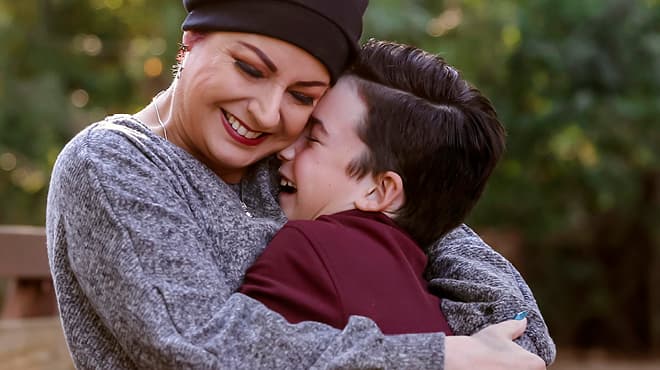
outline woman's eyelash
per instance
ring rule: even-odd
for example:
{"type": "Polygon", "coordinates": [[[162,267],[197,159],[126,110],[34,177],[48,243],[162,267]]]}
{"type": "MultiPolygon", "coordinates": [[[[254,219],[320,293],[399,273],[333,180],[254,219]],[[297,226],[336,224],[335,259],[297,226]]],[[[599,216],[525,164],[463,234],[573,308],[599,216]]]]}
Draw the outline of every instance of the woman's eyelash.
{"type": "Polygon", "coordinates": [[[255,78],[263,78],[264,76],[262,72],[250,64],[239,59],[235,59],[235,60],[234,64],[240,69],[249,75],[255,78]]]}
{"type": "Polygon", "coordinates": [[[295,91],[291,91],[290,94],[297,100],[304,105],[313,105],[314,101],[314,98],[304,94],[295,91]]]}
{"type": "MultiPolygon", "coordinates": [[[[239,59],[235,59],[234,64],[240,69],[252,77],[257,78],[263,78],[264,74],[258,69],[248,63],[244,61],[239,59]]],[[[314,101],[314,98],[302,93],[295,91],[291,91],[290,94],[299,102],[304,105],[313,105],[314,101]]]]}

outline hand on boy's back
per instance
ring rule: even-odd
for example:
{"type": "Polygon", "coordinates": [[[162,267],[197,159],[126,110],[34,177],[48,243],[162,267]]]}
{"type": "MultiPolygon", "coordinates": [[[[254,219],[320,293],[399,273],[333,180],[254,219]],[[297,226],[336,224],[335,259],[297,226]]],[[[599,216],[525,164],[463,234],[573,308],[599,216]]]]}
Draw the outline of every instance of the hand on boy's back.
{"type": "Polygon", "coordinates": [[[512,341],[522,335],[527,325],[527,319],[521,320],[509,320],[489,326],[470,336],[449,336],[445,338],[445,370],[479,369],[490,370],[539,370],[546,369],[545,363],[540,357],[525,350],[512,341]]]}

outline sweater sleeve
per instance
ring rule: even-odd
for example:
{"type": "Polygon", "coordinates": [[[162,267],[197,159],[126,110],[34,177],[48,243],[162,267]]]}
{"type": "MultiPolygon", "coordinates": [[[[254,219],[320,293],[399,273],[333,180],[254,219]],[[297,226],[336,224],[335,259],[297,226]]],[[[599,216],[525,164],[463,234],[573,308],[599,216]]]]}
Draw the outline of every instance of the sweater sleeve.
{"type": "Polygon", "coordinates": [[[469,227],[463,225],[448,234],[430,249],[427,276],[432,291],[442,297],[442,308],[455,335],[469,335],[489,325],[513,318],[517,312],[528,311],[528,322],[527,331],[516,341],[519,345],[542,358],[549,366],[556,358],[556,349],[532,292],[520,274],[513,265],[479,238],[469,227]]]}
{"type": "Polygon", "coordinates": [[[274,311],[283,315],[289,322],[296,323],[303,321],[315,321],[325,323],[337,328],[343,327],[346,323],[342,310],[343,306],[334,281],[323,260],[318,254],[312,242],[300,229],[285,225],[274,237],[254,264],[248,269],[242,286],[239,291],[258,300],[274,311]]]}
{"type": "MultiPolygon", "coordinates": [[[[198,245],[203,230],[191,212],[185,212],[185,201],[168,180],[153,176],[136,153],[125,153],[118,148],[80,145],[68,145],[58,159],[51,180],[47,220],[49,255],[62,316],[66,315],[73,328],[64,324],[67,338],[80,336],[75,345],[69,345],[76,360],[75,351],[86,351],[86,360],[77,360],[78,367],[89,368],[94,355],[103,357],[103,352],[84,337],[99,329],[79,319],[92,320],[81,312],[88,309],[108,334],[103,334],[105,342],[116,341],[120,347],[112,350],[126,353],[134,367],[168,369],[257,368],[441,368],[443,363],[444,335],[437,334],[384,336],[371,320],[353,317],[342,332],[320,323],[308,322],[292,325],[257,301],[239,293],[231,294],[231,286],[239,283],[227,280],[213,255],[201,254],[204,249],[198,245]],[[67,305],[67,299],[84,299],[81,305],[67,305]],[[89,161],[93,151],[94,156],[109,159],[104,161],[89,161]],[[84,298],[74,297],[78,289],[84,298]]],[[[108,364],[100,357],[95,365],[108,364]]]]}

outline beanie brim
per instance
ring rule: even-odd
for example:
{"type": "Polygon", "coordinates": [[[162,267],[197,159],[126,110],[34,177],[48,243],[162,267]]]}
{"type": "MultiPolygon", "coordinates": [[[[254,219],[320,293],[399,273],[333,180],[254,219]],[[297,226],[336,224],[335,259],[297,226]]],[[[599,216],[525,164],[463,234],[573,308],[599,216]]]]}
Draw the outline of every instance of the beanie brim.
{"type": "Polygon", "coordinates": [[[283,1],[245,0],[231,1],[206,2],[190,10],[182,26],[182,30],[213,31],[222,31],[255,33],[283,40],[297,46],[306,51],[320,61],[327,68],[333,85],[358,52],[358,40],[353,40],[339,27],[335,23],[318,13],[296,3],[283,1]]]}

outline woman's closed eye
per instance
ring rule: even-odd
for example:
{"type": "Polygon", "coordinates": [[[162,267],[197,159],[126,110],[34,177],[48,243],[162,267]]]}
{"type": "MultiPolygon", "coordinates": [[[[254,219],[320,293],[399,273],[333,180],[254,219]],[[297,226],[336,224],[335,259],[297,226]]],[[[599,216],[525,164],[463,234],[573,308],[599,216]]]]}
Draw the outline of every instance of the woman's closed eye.
{"type": "Polygon", "coordinates": [[[290,91],[290,93],[294,98],[295,99],[303,105],[313,105],[315,100],[314,97],[308,95],[297,91],[290,91]]]}
{"type": "MultiPolygon", "coordinates": [[[[235,66],[245,73],[254,78],[260,79],[265,77],[264,73],[254,66],[249,63],[242,60],[236,58],[234,62],[235,66]]],[[[299,103],[306,106],[310,106],[314,105],[315,99],[314,97],[298,91],[290,91],[289,94],[299,103]]]]}
{"type": "Polygon", "coordinates": [[[257,68],[250,64],[240,59],[235,59],[235,60],[234,64],[241,70],[245,73],[252,77],[257,78],[263,78],[264,74],[257,68]]]}

